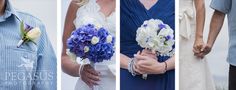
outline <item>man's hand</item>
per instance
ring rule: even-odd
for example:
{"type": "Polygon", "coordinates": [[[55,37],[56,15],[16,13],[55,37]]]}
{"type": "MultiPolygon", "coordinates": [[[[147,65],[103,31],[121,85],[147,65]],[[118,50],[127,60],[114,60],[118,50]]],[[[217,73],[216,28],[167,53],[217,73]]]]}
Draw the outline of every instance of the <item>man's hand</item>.
{"type": "Polygon", "coordinates": [[[209,54],[212,48],[213,47],[209,44],[205,44],[194,48],[193,51],[195,56],[202,59],[202,57],[203,59],[205,55],[209,54]]]}
{"type": "Polygon", "coordinates": [[[212,46],[208,44],[207,44],[205,45],[204,45],[201,51],[201,53],[202,51],[204,55],[205,55],[209,54],[212,48],[212,46]]]}

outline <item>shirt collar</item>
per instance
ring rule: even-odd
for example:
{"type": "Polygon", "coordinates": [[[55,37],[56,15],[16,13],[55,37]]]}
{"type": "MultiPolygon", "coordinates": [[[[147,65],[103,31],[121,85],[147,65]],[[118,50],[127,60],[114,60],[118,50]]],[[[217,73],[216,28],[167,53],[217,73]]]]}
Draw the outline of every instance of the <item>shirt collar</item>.
{"type": "Polygon", "coordinates": [[[3,15],[1,16],[0,17],[0,22],[3,22],[4,21],[12,15],[14,15],[18,20],[19,18],[19,17],[15,10],[11,4],[9,0],[6,0],[5,5],[6,3],[6,7],[3,15]]]}

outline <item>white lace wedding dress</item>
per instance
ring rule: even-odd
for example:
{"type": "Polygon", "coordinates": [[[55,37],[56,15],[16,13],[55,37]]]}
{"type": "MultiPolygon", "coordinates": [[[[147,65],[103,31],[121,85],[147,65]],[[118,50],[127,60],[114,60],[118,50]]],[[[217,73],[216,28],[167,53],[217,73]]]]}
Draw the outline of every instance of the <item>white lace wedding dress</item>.
{"type": "MultiPolygon", "coordinates": [[[[75,20],[74,21],[76,28],[78,28],[82,25],[85,25],[89,23],[101,26],[106,28],[109,32],[115,36],[115,26],[116,28],[115,19],[115,12],[114,12],[110,15],[107,17],[101,12],[100,11],[100,7],[96,2],[96,0],[88,0],[88,2],[86,3],[77,10],[77,15],[75,20]]],[[[96,63],[95,66],[96,71],[102,72],[101,73],[100,77],[101,81],[97,82],[100,84],[96,87],[100,90],[115,90],[115,69],[115,52],[111,60],[102,62],[100,63],[96,63]]],[[[75,88],[75,90],[93,90],[90,88],[79,78],[77,81],[75,88]]]]}
{"type": "Polygon", "coordinates": [[[192,51],[195,38],[196,19],[194,3],[194,0],[180,0],[180,6],[180,17],[179,15],[180,23],[180,46],[179,50],[180,50],[179,62],[180,76],[179,80],[180,82],[179,84],[180,90],[215,90],[215,87],[213,82],[213,78],[210,72],[206,58],[205,58],[201,60],[195,57],[193,51],[192,51]]]}

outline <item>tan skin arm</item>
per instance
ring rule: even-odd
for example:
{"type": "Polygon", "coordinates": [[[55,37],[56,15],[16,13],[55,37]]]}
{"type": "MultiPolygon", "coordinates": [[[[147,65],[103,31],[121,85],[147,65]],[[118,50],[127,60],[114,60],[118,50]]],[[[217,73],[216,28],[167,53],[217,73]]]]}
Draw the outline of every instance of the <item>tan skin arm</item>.
{"type": "Polygon", "coordinates": [[[175,69],[175,55],[173,56],[169,59],[166,61],[167,65],[167,71],[175,69]]]}
{"type": "Polygon", "coordinates": [[[207,45],[204,47],[206,48],[204,52],[206,54],[207,54],[211,51],[211,47],[212,48],[219,33],[220,32],[224,22],[225,16],[225,14],[216,10],[215,10],[212,17],[210,25],[210,29],[208,37],[207,45]]]}
{"type": "Polygon", "coordinates": [[[203,34],[205,19],[205,7],[204,0],[195,0],[194,3],[195,1],[196,15],[196,39],[202,39],[203,38],[203,34]]]}
{"type": "Polygon", "coordinates": [[[211,20],[210,26],[210,30],[208,38],[208,42],[207,43],[212,47],[219,33],[220,32],[223,25],[224,20],[225,18],[225,14],[215,10],[211,20]]]}
{"type": "Polygon", "coordinates": [[[70,60],[69,56],[66,53],[66,49],[67,45],[66,44],[67,40],[69,37],[71,33],[75,28],[74,23],[73,25],[73,21],[76,17],[76,14],[77,10],[79,7],[76,3],[78,2],[76,1],[72,1],[69,6],[66,16],[64,27],[63,40],[63,46],[61,60],[62,58],[61,62],[61,66],[63,71],[68,74],[72,76],[78,77],[79,76],[78,74],[80,65],[70,60]]]}
{"type": "Polygon", "coordinates": [[[120,67],[124,69],[128,69],[128,63],[131,58],[130,58],[127,56],[123,54],[120,54],[120,67]]]}
{"type": "Polygon", "coordinates": [[[0,15],[3,15],[4,14],[5,6],[5,0],[0,0],[0,15]]]}
{"type": "Polygon", "coordinates": [[[195,40],[193,48],[193,50],[195,54],[195,56],[200,57],[198,58],[203,58],[204,56],[200,54],[198,53],[200,53],[202,48],[205,44],[203,40],[204,22],[205,24],[205,7],[204,0],[194,0],[196,11],[196,31],[195,40]]]}

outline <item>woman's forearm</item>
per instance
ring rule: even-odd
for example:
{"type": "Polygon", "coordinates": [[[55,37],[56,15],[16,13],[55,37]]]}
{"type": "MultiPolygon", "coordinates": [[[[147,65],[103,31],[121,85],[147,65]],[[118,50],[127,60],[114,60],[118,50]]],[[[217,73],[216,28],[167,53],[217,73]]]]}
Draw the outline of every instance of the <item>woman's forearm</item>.
{"type": "Polygon", "coordinates": [[[130,58],[124,55],[125,54],[120,54],[120,67],[124,69],[128,69],[128,63],[130,59],[130,58]]]}
{"type": "Polygon", "coordinates": [[[63,72],[67,73],[67,74],[75,77],[79,77],[79,71],[80,65],[78,63],[74,62],[71,60],[70,59],[68,56],[64,55],[60,58],[62,58],[61,62],[62,64],[61,63],[62,67],[61,65],[63,72]]]}
{"type": "Polygon", "coordinates": [[[175,69],[175,56],[173,56],[166,61],[167,65],[167,71],[175,69]]]}
{"type": "Polygon", "coordinates": [[[67,40],[70,36],[71,32],[75,29],[75,27],[73,22],[76,17],[76,14],[77,10],[80,6],[77,5],[78,2],[74,0],[72,0],[70,4],[67,12],[64,26],[63,39],[63,48],[61,58],[61,66],[63,71],[68,74],[72,76],[78,77],[79,76],[78,72],[79,72],[80,65],[72,61],[68,55],[67,56],[66,51],[67,43],[66,45],[67,40]]]}
{"type": "Polygon", "coordinates": [[[195,0],[196,15],[196,33],[195,38],[198,39],[203,39],[203,34],[205,19],[205,5],[203,0],[195,0]]]}

